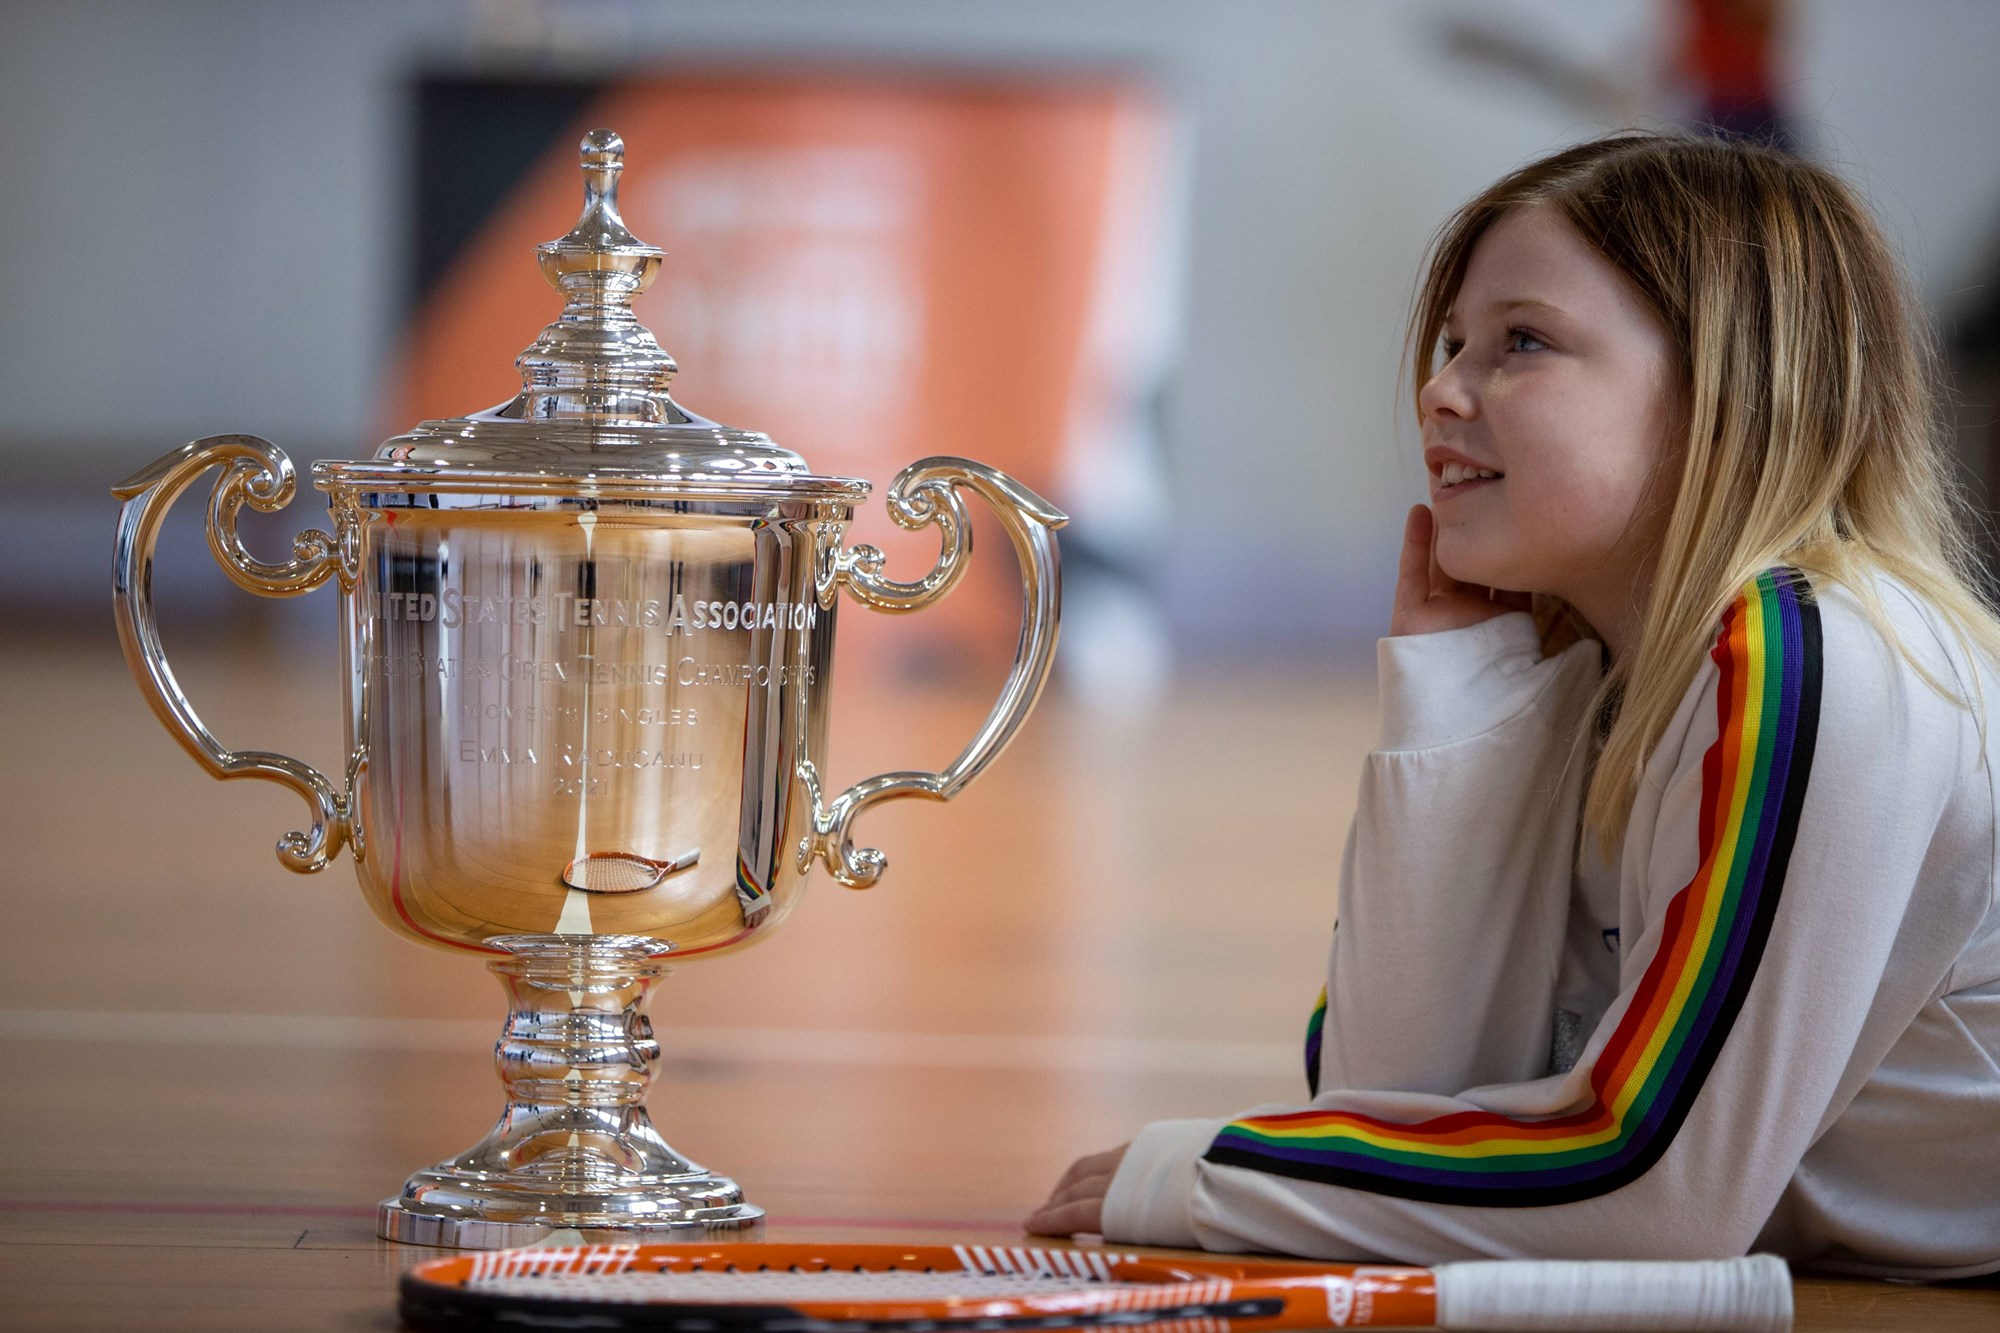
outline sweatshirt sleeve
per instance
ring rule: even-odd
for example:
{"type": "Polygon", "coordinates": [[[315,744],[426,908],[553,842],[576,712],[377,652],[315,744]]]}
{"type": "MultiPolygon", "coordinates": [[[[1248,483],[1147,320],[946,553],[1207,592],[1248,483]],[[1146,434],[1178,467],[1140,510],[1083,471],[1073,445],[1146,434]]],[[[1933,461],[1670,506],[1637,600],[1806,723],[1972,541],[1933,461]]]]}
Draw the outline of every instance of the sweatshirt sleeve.
{"type": "Polygon", "coordinates": [[[1383,732],[1379,744],[1364,760],[1356,812],[1345,848],[1326,1002],[1319,1024],[1317,1066],[1308,1058],[1312,1086],[1451,1093],[1471,1086],[1538,1075],[1547,1068],[1555,984],[1563,945],[1584,764],[1571,746],[1585,705],[1600,676],[1598,644],[1590,641],[1543,660],[1532,616],[1518,611],[1457,631],[1382,639],[1377,646],[1383,732]]]}
{"type": "Polygon", "coordinates": [[[1161,1122],[1136,1138],[1108,1192],[1103,1229],[1115,1241],[1419,1263],[1483,1257],[1708,1257],[1746,1252],[1835,1105],[1964,751],[1960,714],[1909,678],[1871,627],[1843,608],[1829,652],[1820,607],[1802,576],[1780,568],[1753,579],[1730,609],[1682,708],[1683,740],[1655,755],[1620,865],[1626,940],[1620,992],[1568,1074],[1439,1092],[1391,1091],[1334,1082],[1304,1107],[1265,1107],[1228,1120],[1161,1122]]]}

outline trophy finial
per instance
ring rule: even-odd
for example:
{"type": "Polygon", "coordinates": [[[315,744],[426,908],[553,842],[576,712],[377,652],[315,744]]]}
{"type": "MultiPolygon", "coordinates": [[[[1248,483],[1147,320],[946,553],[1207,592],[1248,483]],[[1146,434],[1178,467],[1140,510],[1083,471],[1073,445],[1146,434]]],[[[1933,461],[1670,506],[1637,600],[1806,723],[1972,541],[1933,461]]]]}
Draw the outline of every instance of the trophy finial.
{"type": "Polygon", "coordinates": [[[599,221],[616,229],[615,235],[628,244],[639,244],[625,227],[617,207],[618,179],[623,170],[624,142],[618,134],[608,129],[595,129],[585,135],[580,144],[580,160],[585,182],[585,210],[579,221],[579,229],[591,222],[595,213],[599,221]]]}
{"type": "Polygon", "coordinates": [[[616,132],[607,128],[599,128],[588,131],[581,142],[582,161],[586,168],[608,166],[612,171],[622,170],[624,142],[616,132]]]}
{"type": "Polygon", "coordinates": [[[589,130],[580,143],[580,165],[584,182],[584,209],[575,226],[563,237],[536,247],[541,272],[567,298],[563,314],[515,361],[524,379],[519,413],[534,417],[578,416],[665,420],[673,407],[664,397],[676,364],[633,314],[632,302],[656,277],[666,252],[637,239],[626,226],[618,209],[617,184],[624,167],[624,140],[609,128],[589,130]]]}
{"type": "Polygon", "coordinates": [[[645,289],[656,275],[665,251],[639,241],[626,226],[619,212],[617,197],[618,179],[624,168],[624,140],[613,130],[602,128],[590,130],[580,143],[580,164],[584,180],[584,209],[575,226],[562,238],[538,247],[542,271],[551,284],[568,293],[572,287],[563,280],[574,273],[624,275],[623,282],[609,277],[597,281],[626,295],[645,289]]]}

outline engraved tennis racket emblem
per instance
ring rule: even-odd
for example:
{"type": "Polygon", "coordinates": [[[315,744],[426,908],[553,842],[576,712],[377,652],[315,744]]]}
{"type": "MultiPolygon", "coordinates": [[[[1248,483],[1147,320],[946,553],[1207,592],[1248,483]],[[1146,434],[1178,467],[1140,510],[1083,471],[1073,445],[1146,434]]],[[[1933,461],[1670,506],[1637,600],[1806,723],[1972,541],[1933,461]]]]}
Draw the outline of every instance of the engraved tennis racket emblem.
{"type": "Polygon", "coordinates": [[[671,875],[694,866],[701,858],[698,848],[667,860],[656,860],[628,852],[591,852],[568,863],[561,874],[562,882],[574,889],[596,894],[620,894],[638,892],[656,887],[671,875]]]}

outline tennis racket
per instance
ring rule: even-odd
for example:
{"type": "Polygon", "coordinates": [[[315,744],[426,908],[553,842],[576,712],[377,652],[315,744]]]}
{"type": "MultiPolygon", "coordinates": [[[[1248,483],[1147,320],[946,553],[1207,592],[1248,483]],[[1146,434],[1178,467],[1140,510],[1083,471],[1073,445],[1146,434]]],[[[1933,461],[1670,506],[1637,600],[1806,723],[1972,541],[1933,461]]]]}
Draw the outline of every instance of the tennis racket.
{"type": "Polygon", "coordinates": [[[420,1330],[670,1330],[692,1333],[965,1333],[1124,1326],[1146,1333],[1261,1333],[1265,1330],[1375,1326],[1486,1330],[1682,1330],[1775,1333],[1791,1326],[1791,1284],[1786,1264],[1771,1255],[1712,1262],[1471,1262],[1435,1267],[1274,1263],[1149,1257],[1103,1249],[737,1243],[717,1245],[615,1245],[490,1251],[425,1261],[402,1277],[400,1311],[407,1324],[420,1330]]]}

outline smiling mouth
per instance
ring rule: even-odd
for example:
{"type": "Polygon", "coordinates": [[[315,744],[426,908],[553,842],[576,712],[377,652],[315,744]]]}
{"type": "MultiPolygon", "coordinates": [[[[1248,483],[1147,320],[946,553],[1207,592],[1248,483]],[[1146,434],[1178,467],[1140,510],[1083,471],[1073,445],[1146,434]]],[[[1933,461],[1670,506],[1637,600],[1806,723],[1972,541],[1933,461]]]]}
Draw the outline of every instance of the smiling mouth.
{"type": "Polygon", "coordinates": [[[1450,464],[1438,474],[1437,495],[1454,495],[1472,490],[1482,485],[1504,479],[1504,474],[1496,471],[1470,468],[1455,464],[1450,464]]]}

